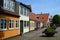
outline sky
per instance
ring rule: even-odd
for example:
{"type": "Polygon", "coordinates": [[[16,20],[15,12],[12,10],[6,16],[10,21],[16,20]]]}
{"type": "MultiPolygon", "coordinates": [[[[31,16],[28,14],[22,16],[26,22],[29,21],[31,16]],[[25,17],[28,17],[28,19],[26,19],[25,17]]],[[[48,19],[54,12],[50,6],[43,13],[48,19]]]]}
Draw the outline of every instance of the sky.
{"type": "Polygon", "coordinates": [[[16,0],[23,3],[27,5],[31,5],[32,11],[32,12],[36,14],[40,14],[41,12],[44,13],[49,13],[49,15],[54,16],[55,14],[59,14],[60,16],[60,0],[16,0]]]}

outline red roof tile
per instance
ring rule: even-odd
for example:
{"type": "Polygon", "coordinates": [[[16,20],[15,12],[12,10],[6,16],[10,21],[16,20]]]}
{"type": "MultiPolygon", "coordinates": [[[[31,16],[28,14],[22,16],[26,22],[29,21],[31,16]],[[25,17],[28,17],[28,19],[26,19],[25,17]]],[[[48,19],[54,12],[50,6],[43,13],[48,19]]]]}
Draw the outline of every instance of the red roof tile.
{"type": "Polygon", "coordinates": [[[38,17],[39,15],[39,21],[47,21],[49,16],[49,14],[37,14],[38,17]]]}
{"type": "Polygon", "coordinates": [[[30,19],[34,20],[38,20],[37,19],[35,14],[31,12],[30,15],[30,19]]]}

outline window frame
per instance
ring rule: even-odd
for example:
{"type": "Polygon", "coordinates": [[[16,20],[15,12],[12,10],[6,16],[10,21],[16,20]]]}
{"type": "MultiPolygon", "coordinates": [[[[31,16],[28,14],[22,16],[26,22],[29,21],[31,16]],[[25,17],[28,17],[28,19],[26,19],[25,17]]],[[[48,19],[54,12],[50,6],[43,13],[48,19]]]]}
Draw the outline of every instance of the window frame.
{"type": "Polygon", "coordinates": [[[10,11],[14,11],[12,12],[16,11],[14,10],[15,6],[15,2],[11,0],[10,1],[10,11]]]}
{"type": "Polygon", "coordinates": [[[24,6],[20,5],[21,9],[20,13],[21,12],[20,14],[23,15],[24,11],[23,12],[23,7],[24,6]]]}
{"type": "Polygon", "coordinates": [[[14,20],[12,18],[9,22],[10,25],[9,28],[10,29],[14,29],[14,20]],[[12,21],[13,21],[13,22],[12,23],[12,21]],[[10,28],[10,27],[11,27],[12,28],[10,28]]]}
{"type": "Polygon", "coordinates": [[[3,5],[4,9],[7,9],[7,0],[4,0],[3,4],[4,6],[3,5]]]}
{"type": "Polygon", "coordinates": [[[0,27],[0,31],[2,31],[2,30],[7,30],[7,26],[6,25],[7,25],[7,20],[5,18],[0,18],[0,26],[1,26],[1,23],[2,22],[1,19],[6,20],[4,21],[5,23],[3,23],[3,25],[6,23],[6,25],[5,24],[6,28],[4,28],[4,26],[3,26],[3,29],[0,27]]]}
{"type": "Polygon", "coordinates": [[[29,21],[26,21],[26,26],[29,27],[29,21]]]}
{"type": "Polygon", "coordinates": [[[24,12],[23,10],[25,17],[26,15],[26,8],[24,6],[24,12]]]}
{"type": "Polygon", "coordinates": [[[25,28],[26,26],[26,22],[25,20],[23,25],[24,25],[25,28]]]}
{"type": "Polygon", "coordinates": [[[16,20],[16,29],[19,29],[19,20],[16,20]]]}

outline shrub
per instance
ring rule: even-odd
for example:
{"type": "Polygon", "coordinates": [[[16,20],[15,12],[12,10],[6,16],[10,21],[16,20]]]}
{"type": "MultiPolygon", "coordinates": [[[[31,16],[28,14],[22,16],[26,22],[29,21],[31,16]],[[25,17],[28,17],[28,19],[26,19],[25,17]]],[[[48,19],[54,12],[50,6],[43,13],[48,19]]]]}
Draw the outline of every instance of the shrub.
{"type": "Polygon", "coordinates": [[[50,27],[49,27],[45,30],[48,32],[52,32],[57,28],[54,26],[50,27]]]}

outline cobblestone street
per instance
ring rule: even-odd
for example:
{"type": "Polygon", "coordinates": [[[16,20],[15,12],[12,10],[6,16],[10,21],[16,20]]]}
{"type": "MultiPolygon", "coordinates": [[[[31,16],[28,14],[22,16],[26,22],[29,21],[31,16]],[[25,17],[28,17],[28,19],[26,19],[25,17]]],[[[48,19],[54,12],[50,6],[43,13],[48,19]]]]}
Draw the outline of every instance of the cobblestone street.
{"type": "Polygon", "coordinates": [[[58,33],[56,33],[54,37],[45,37],[41,35],[43,35],[45,34],[42,34],[42,31],[45,29],[41,29],[27,33],[22,36],[18,36],[8,39],[5,40],[60,40],[60,27],[57,28],[58,33]]]}

